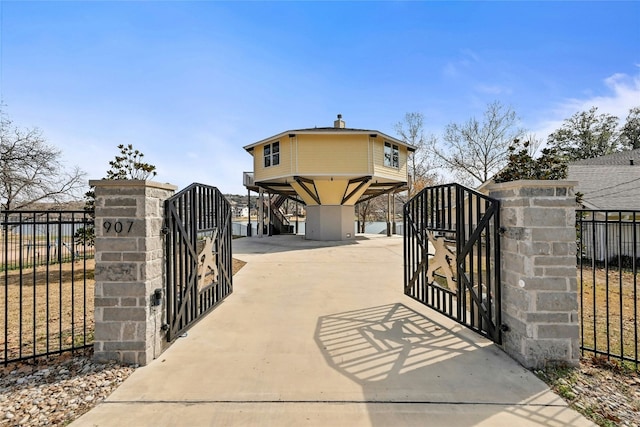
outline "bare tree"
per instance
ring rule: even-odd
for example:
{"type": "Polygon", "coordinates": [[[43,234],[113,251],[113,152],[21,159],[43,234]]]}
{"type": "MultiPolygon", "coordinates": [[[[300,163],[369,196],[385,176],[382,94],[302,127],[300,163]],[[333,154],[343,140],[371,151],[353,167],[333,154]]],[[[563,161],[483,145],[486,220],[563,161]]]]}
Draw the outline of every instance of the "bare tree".
{"type": "Polygon", "coordinates": [[[14,209],[21,209],[37,202],[62,202],[76,196],[78,191],[85,186],[85,173],[76,166],[70,170],[65,169],[60,158],[62,152],[47,143],[40,130],[36,129],[21,129],[15,125],[6,117],[0,114],[0,207],[5,210],[14,209]]]}
{"type": "Polygon", "coordinates": [[[482,123],[473,118],[462,124],[452,123],[446,126],[443,138],[444,147],[434,146],[434,152],[442,168],[449,168],[460,182],[470,185],[481,183],[489,179],[507,163],[508,148],[512,141],[521,137],[525,130],[518,127],[518,118],[513,108],[502,105],[499,101],[495,101],[487,106],[482,123]]]}
{"type": "Polygon", "coordinates": [[[416,151],[410,154],[409,160],[412,182],[410,191],[410,195],[414,195],[424,187],[435,184],[440,179],[436,169],[436,163],[431,148],[435,142],[435,135],[424,136],[424,117],[422,113],[416,112],[405,113],[404,119],[395,125],[395,130],[402,141],[416,147],[416,151]]]}

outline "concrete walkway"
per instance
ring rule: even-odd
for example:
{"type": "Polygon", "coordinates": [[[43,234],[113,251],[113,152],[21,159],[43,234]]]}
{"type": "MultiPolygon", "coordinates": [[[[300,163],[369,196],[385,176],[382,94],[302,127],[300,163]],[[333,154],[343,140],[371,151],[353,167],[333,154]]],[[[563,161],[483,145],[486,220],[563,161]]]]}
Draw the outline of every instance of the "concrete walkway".
{"type": "Polygon", "coordinates": [[[368,236],[349,243],[304,241],[299,235],[240,239],[233,242],[234,256],[248,263],[234,278],[234,293],[150,365],[136,370],[109,398],[71,425],[76,426],[509,426],[593,426],[568,406],[536,377],[504,354],[496,345],[403,295],[402,239],[398,237],[368,236]]]}

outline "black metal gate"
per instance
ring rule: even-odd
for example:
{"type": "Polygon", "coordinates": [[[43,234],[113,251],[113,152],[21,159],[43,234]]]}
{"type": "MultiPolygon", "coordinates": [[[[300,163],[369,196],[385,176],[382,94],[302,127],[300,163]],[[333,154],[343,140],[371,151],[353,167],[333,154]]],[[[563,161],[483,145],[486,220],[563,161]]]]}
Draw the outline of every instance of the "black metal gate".
{"type": "Polygon", "coordinates": [[[180,335],[194,323],[217,305],[232,292],[232,233],[231,206],[217,188],[200,184],[192,184],[165,202],[166,266],[166,298],[168,331],[167,336],[169,342],[180,335]]]}
{"type": "Polygon", "coordinates": [[[405,270],[405,294],[440,312],[497,343],[501,343],[499,215],[499,202],[475,191],[456,184],[447,184],[424,189],[404,205],[404,248],[405,270]]]}

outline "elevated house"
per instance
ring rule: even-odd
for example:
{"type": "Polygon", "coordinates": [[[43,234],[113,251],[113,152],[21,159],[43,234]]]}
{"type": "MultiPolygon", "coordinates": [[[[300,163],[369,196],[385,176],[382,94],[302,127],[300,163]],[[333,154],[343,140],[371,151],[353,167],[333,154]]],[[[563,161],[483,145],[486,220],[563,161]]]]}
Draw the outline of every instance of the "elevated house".
{"type": "MultiPolygon", "coordinates": [[[[253,156],[253,172],[245,173],[244,185],[250,190],[274,195],[266,204],[266,210],[277,212],[278,204],[289,198],[305,205],[306,213],[305,238],[315,240],[349,240],[355,237],[355,204],[383,194],[391,194],[408,189],[408,170],[407,161],[409,153],[415,151],[415,147],[376,130],[348,128],[339,114],[332,127],[322,127],[288,130],[248,145],[243,148],[253,156]]],[[[266,215],[279,226],[283,221],[276,220],[279,215],[266,215]]]]}

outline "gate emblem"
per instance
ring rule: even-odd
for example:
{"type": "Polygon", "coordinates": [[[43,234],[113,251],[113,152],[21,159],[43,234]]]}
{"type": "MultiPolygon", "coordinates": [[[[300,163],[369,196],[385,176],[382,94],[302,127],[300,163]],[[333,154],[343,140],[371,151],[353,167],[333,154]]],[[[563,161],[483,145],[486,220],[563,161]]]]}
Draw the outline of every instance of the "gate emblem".
{"type": "Polygon", "coordinates": [[[456,289],[455,269],[456,261],[456,256],[447,245],[445,237],[441,236],[436,237],[431,229],[426,231],[429,244],[429,261],[426,276],[430,283],[434,283],[437,270],[442,270],[437,274],[445,277],[447,281],[447,287],[450,289],[456,289]]]}
{"type": "Polygon", "coordinates": [[[214,244],[217,238],[218,231],[214,230],[213,236],[205,236],[204,243],[202,250],[198,253],[198,269],[197,267],[198,275],[198,290],[202,290],[202,288],[209,285],[209,284],[216,283],[218,279],[217,255],[214,248],[214,244]],[[206,280],[207,276],[211,276],[211,280],[206,280]]]}

